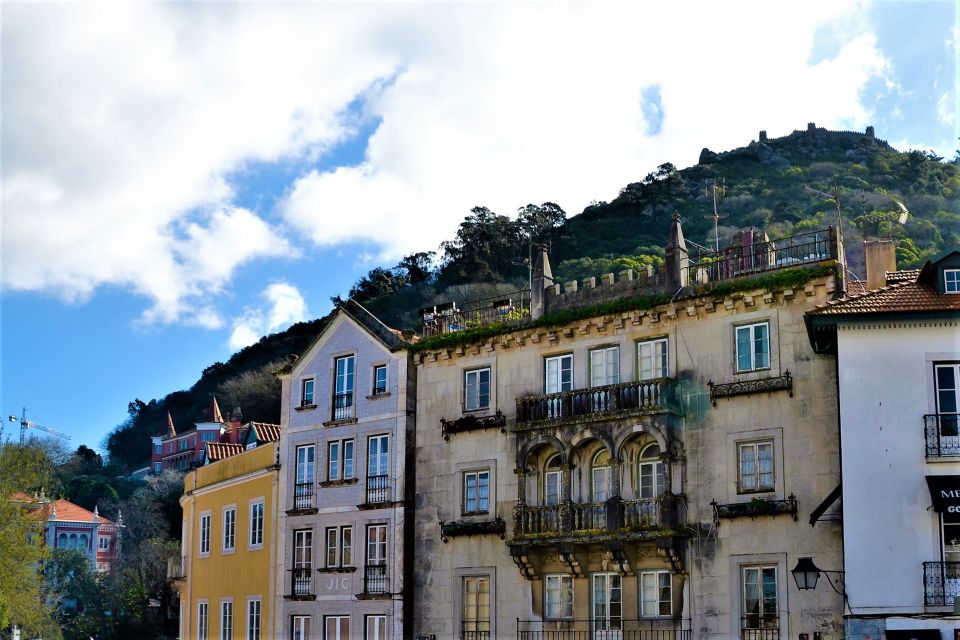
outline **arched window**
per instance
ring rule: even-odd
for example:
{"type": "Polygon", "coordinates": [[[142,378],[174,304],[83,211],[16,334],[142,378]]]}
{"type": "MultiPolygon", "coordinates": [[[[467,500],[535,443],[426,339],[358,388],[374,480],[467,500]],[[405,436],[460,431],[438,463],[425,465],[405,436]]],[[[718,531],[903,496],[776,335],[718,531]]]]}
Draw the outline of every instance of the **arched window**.
{"type": "Polygon", "coordinates": [[[547,506],[555,506],[559,504],[560,500],[561,475],[561,460],[559,455],[553,455],[547,462],[544,467],[543,504],[547,506]]]}
{"type": "Polygon", "coordinates": [[[74,532],[74,534],[70,534],[69,539],[69,548],[76,549],[78,544],[77,536],[74,532]]]}
{"type": "Polygon", "coordinates": [[[601,503],[606,501],[610,496],[610,457],[608,452],[604,447],[593,456],[591,467],[591,503],[601,503]]]}
{"type": "Polygon", "coordinates": [[[661,451],[657,444],[651,444],[642,449],[639,459],[638,480],[639,478],[638,497],[642,499],[648,499],[655,498],[666,490],[665,481],[664,465],[660,459],[661,451]]]}
{"type": "Polygon", "coordinates": [[[68,543],[67,540],[67,534],[63,533],[59,533],[57,548],[66,548],[68,543]]]}
{"type": "Polygon", "coordinates": [[[79,548],[82,550],[87,550],[88,546],[87,541],[89,537],[85,534],[80,534],[79,539],[79,548]]]}

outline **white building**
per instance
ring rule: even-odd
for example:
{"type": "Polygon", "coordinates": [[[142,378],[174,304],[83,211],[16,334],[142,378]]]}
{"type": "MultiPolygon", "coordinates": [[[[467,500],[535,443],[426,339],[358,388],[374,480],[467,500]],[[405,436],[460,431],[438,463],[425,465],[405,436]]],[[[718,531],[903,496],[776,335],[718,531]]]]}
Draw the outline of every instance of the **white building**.
{"type": "MultiPolygon", "coordinates": [[[[806,314],[811,341],[818,353],[836,352],[840,393],[844,573],[838,586],[844,586],[847,595],[846,638],[853,640],[959,638],[960,616],[954,615],[955,597],[960,596],[960,432],[958,432],[958,400],[960,400],[960,251],[952,249],[926,263],[918,272],[886,271],[886,285],[862,294],[827,303],[806,314]]],[[[868,282],[882,278],[886,269],[896,269],[892,242],[868,245],[868,282]]],[[[814,557],[823,570],[840,570],[814,557]]]]}

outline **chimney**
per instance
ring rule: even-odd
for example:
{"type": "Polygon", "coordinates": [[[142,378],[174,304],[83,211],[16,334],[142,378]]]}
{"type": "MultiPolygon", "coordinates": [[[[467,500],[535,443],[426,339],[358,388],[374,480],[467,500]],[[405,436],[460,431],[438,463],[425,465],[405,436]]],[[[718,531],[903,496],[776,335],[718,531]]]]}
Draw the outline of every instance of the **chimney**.
{"type": "Polygon", "coordinates": [[[235,444],[239,444],[240,432],[242,424],[242,415],[239,407],[237,407],[231,416],[230,427],[229,442],[235,444]]]}
{"type": "Polygon", "coordinates": [[[687,249],[682,231],[679,213],[674,213],[668,236],[665,265],[666,271],[666,280],[670,293],[674,293],[681,288],[687,286],[689,261],[687,249]]]}
{"type": "Polygon", "coordinates": [[[531,307],[530,312],[531,320],[535,320],[543,316],[546,312],[546,288],[554,284],[551,267],[546,247],[542,245],[536,245],[536,251],[532,257],[533,261],[531,275],[531,307]]]}
{"type": "Polygon", "coordinates": [[[877,289],[886,286],[886,272],[896,271],[896,248],[894,242],[890,240],[865,240],[864,244],[866,267],[867,286],[868,290],[877,289]]]}

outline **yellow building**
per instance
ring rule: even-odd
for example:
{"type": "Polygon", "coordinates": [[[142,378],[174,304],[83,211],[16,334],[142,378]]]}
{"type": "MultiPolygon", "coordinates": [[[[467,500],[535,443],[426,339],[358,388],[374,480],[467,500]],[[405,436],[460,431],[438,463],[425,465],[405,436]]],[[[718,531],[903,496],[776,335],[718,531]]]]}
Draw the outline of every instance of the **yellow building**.
{"type": "Polygon", "coordinates": [[[273,625],[274,577],[272,572],[278,483],[277,444],[273,441],[255,445],[247,444],[247,449],[240,453],[214,451],[220,444],[208,444],[207,460],[217,460],[185,475],[184,495],[179,499],[183,510],[183,547],[179,579],[174,582],[181,595],[180,637],[194,640],[253,639],[267,638],[273,625]]]}

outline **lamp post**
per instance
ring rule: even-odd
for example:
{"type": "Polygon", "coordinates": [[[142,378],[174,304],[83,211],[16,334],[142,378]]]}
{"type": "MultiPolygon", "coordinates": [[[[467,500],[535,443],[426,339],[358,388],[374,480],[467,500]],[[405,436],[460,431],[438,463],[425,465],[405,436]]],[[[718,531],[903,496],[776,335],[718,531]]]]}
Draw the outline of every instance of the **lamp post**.
{"type": "Polygon", "coordinates": [[[846,597],[844,585],[841,582],[839,590],[830,577],[830,574],[835,574],[838,578],[838,582],[842,581],[844,572],[840,571],[835,571],[823,570],[816,566],[811,557],[799,557],[796,566],[790,571],[799,590],[815,590],[820,574],[823,573],[831,587],[837,594],[846,597]]]}

